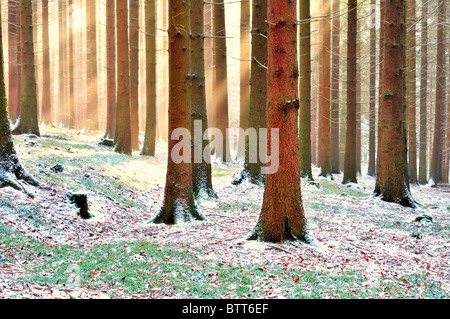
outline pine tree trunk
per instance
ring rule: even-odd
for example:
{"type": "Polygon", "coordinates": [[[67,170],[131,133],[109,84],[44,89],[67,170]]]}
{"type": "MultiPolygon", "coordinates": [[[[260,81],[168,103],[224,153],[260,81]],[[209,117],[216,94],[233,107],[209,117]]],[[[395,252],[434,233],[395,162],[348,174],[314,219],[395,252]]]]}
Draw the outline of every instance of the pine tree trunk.
{"type": "Polygon", "coordinates": [[[381,22],[383,43],[383,69],[381,81],[382,87],[382,95],[379,116],[378,139],[377,179],[374,193],[385,201],[397,203],[409,207],[415,207],[414,201],[409,191],[409,179],[407,173],[407,160],[405,155],[406,141],[406,115],[404,104],[405,100],[404,96],[405,80],[404,74],[405,66],[406,4],[404,0],[384,1],[381,22]]]}
{"type": "Polygon", "coordinates": [[[8,0],[8,43],[9,71],[8,82],[9,80],[8,104],[9,116],[12,121],[16,121],[19,115],[20,101],[20,72],[20,29],[20,2],[16,0],[8,0]]]}
{"type": "MultiPolygon", "coordinates": [[[[4,75],[4,67],[3,46],[0,46],[0,188],[7,187],[11,187],[17,190],[27,192],[21,184],[21,181],[34,186],[39,186],[39,182],[26,172],[20,163],[14,148],[7,111],[7,103],[4,75]]],[[[2,31],[2,27],[0,23],[0,43],[3,43],[2,31]]],[[[0,22],[1,20],[1,14],[0,16],[0,22]]]]}
{"type": "Polygon", "coordinates": [[[96,1],[88,1],[86,4],[86,26],[87,68],[87,115],[89,123],[87,127],[93,130],[99,130],[98,97],[98,81],[97,58],[97,38],[96,15],[97,8],[96,1]]]}
{"type": "Polygon", "coordinates": [[[19,117],[13,129],[13,134],[32,134],[40,136],[38,121],[37,83],[36,85],[35,65],[34,42],[33,36],[32,13],[32,0],[22,0],[20,8],[22,25],[21,29],[22,47],[22,52],[21,59],[22,63],[20,107],[19,117]]]}
{"type": "Polygon", "coordinates": [[[59,37],[58,42],[59,42],[58,75],[58,98],[58,113],[57,119],[60,124],[65,125],[66,123],[66,117],[67,111],[66,107],[65,84],[66,84],[65,77],[66,55],[66,46],[67,32],[66,19],[64,18],[65,6],[65,2],[65,0],[58,1],[58,33],[59,37]]]}
{"type": "Polygon", "coordinates": [[[69,36],[68,40],[69,46],[69,77],[68,81],[69,85],[69,92],[68,96],[69,100],[68,109],[68,124],[69,128],[74,129],[75,127],[75,108],[74,85],[74,30],[74,20],[73,22],[74,7],[73,0],[69,0],[69,9],[70,7],[68,28],[69,36]]]}
{"type": "Polygon", "coordinates": [[[331,176],[331,163],[330,159],[331,151],[331,147],[330,143],[331,139],[330,135],[331,115],[330,102],[331,98],[330,83],[331,71],[330,64],[331,40],[330,23],[329,19],[331,15],[331,0],[322,0],[322,8],[323,16],[321,24],[322,40],[320,67],[321,66],[319,83],[321,88],[321,91],[319,103],[319,123],[318,146],[318,165],[321,170],[319,176],[326,177],[331,176]]]}
{"type": "Polygon", "coordinates": [[[215,109],[216,127],[222,132],[223,140],[223,148],[216,150],[216,156],[221,160],[225,162],[231,161],[229,139],[227,132],[229,121],[228,91],[227,58],[226,32],[225,15],[225,8],[223,0],[218,0],[213,6],[213,11],[215,46],[215,78],[216,82],[215,86],[215,97],[216,105],[215,109]]]}
{"type": "Polygon", "coordinates": [[[433,139],[433,143],[431,163],[430,176],[431,183],[435,186],[443,181],[442,170],[442,158],[444,150],[444,139],[445,101],[446,103],[445,94],[446,85],[445,62],[445,35],[444,26],[446,15],[446,4],[443,0],[438,9],[438,15],[437,46],[436,51],[437,55],[436,64],[436,78],[435,113],[435,121],[433,139]]]}
{"type": "Polygon", "coordinates": [[[130,107],[130,78],[129,57],[128,34],[128,0],[116,0],[117,34],[117,71],[118,75],[117,86],[116,124],[115,141],[115,151],[119,153],[132,154],[131,141],[130,107]]]}
{"type": "MultiPolygon", "coordinates": [[[[183,128],[189,130],[191,121],[189,101],[190,100],[189,91],[190,58],[189,41],[190,18],[189,13],[189,1],[181,0],[169,0],[169,30],[168,30],[169,42],[169,135],[177,129],[183,128]]],[[[194,199],[192,181],[192,168],[189,157],[188,162],[182,161],[176,164],[175,159],[172,155],[173,148],[179,143],[183,143],[184,150],[191,148],[190,140],[187,141],[184,139],[180,142],[169,137],[168,152],[169,156],[168,159],[167,172],[163,206],[157,216],[151,220],[155,223],[173,224],[198,220],[204,220],[205,218],[197,209],[194,199]]]]}
{"type": "Polygon", "coordinates": [[[139,150],[139,0],[130,0],[129,11],[129,42],[130,56],[130,100],[131,122],[131,127],[132,149],[135,150],[139,150]]]}
{"type": "Polygon", "coordinates": [[[151,0],[149,1],[145,1],[145,12],[146,56],[146,123],[144,144],[141,151],[141,155],[148,156],[155,156],[156,144],[156,101],[157,103],[156,94],[156,62],[157,64],[156,35],[157,31],[156,24],[156,0],[151,0]]]}
{"type": "Polygon", "coordinates": [[[205,78],[204,34],[204,24],[203,3],[200,1],[191,1],[191,14],[190,18],[191,24],[191,34],[190,38],[191,60],[190,70],[191,76],[191,89],[190,93],[191,115],[191,136],[193,137],[192,150],[192,179],[194,196],[201,196],[213,198],[217,197],[212,185],[211,166],[209,143],[209,138],[204,138],[205,132],[208,128],[208,121],[206,103],[205,78]],[[195,125],[197,120],[202,125],[195,125]],[[200,132],[196,131],[201,127],[200,132]]]}
{"type": "Polygon", "coordinates": [[[232,183],[236,185],[240,184],[246,179],[252,183],[257,184],[264,184],[264,176],[261,169],[264,165],[259,156],[253,157],[256,154],[267,154],[265,142],[261,141],[258,133],[262,129],[267,128],[266,109],[267,111],[267,9],[267,0],[253,0],[252,18],[251,69],[251,86],[248,122],[248,127],[256,132],[256,140],[252,140],[252,149],[250,143],[250,136],[246,136],[245,143],[245,157],[243,170],[239,175],[232,183]]]}
{"type": "Polygon", "coordinates": [[[418,182],[421,184],[427,184],[427,128],[428,124],[427,107],[427,97],[428,75],[428,0],[422,0],[421,40],[421,48],[420,93],[420,121],[419,130],[420,128],[419,137],[419,173],[418,182]]]}
{"type": "Polygon", "coordinates": [[[340,104],[340,34],[340,0],[333,0],[333,14],[334,16],[332,21],[333,25],[332,32],[332,56],[331,95],[331,133],[330,137],[331,149],[331,172],[338,174],[341,172],[340,167],[340,154],[339,149],[340,143],[339,139],[340,135],[340,118],[339,114],[340,104]]]}
{"type": "MultiPolygon", "coordinates": [[[[239,127],[245,131],[249,127],[248,123],[249,119],[250,87],[250,70],[251,62],[250,64],[251,46],[251,27],[250,22],[251,0],[243,0],[241,3],[240,47],[240,123],[239,127]]],[[[239,138],[237,157],[239,159],[244,158],[245,154],[245,139],[239,138]]]]}
{"type": "Polygon", "coordinates": [[[292,26],[296,26],[296,1],[268,0],[268,7],[268,104],[267,117],[268,129],[278,129],[279,143],[279,152],[271,147],[271,139],[276,136],[269,133],[268,142],[268,154],[277,155],[279,162],[279,169],[271,174],[267,174],[265,178],[265,187],[263,204],[259,220],[255,228],[248,238],[252,240],[261,240],[271,242],[280,242],[287,239],[307,240],[306,221],[304,212],[301,193],[298,140],[298,110],[299,106],[298,93],[298,80],[299,74],[297,60],[297,29],[292,26]]]}
{"type": "Polygon", "coordinates": [[[299,126],[300,168],[301,176],[309,180],[313,180],[312,168],[311,135],[311,53],[311,22],[310,24],[311,15],[310,0],[302,0],[299,2],[300,32],[300,78],[300,113],[299,126]]]}
{"type": "Polygon", "coordinates": [[[376,43],[377,38],[376,31],[376,0],[371,0],[372,15],[372,19],[370,27],[370,84],[369,121],[369,144],[368,167],[368,175],[374,177],[376,176],[376,62],[377,64],[376,55],[377,46],[376,43]]]}
{"type": "Polygon", "coordinates": [[[347,115],[346,144],[345,151],[344,172],[343,183],[357,183],[357,147],[356,143],[357,137],[357,74],[357,0],[348,0],[348,30],[347,43],[348,47],[347,52],[347,115]]]}
{"type": "Polygon", "coordinates": [[[42,35],[43,55],[42,59],[43,67],[42,92],[42,104],[41,121],[47,124],[51,123],[52,119],[51,112],[50,77],[50,58],[49,35],[49,13],[48,0],[42,0],[42,35]]]}
{"type": "Polygon", "coordinates": [[[117,95],[116,90],[117,86],[116,73],[116,28],[115,5],[115,1],[107,1],[106,6],[106,27],[107,55],[106,59],[107,69],[107,113],[105,138],[114,139],[115,135],[116,115],[116,103],[117,95]]]}
{"type": "Polygon", "coordinates": [[[406,61],[407,65],[406,78],[406,99],[409,141],[408,148],[409,177],[411,183],[417,183],[417,162],[416,139],[416,29],[415,25],[416,21],[415,14],[416,14],[415,5],[416,5],[415,0],[409,0],[407,3],[407,30],[406,61]]]}

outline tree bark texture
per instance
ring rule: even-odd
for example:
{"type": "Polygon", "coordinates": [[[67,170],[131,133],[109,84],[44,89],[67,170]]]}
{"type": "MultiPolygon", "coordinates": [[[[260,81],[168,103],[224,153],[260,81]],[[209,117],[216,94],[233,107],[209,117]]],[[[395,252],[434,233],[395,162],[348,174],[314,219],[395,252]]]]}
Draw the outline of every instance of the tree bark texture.
{"type": "Polygon", "coordinates": [[[306,221],[304,212],[301,193],[298,136],[298,111],[299,107],[298,92],[298,79],[299,75],[297,57],[297,44],[296,1],[290,1],[268,0],[268,89],[267,120],[269,132],[274,128],[279,129],[279,150],[271,149],[272,133],[268,138],[268,154],[278,155],[279,163],[279,169],[272,174],[267,174],[265,180],[265,187],[263,204],[259,220],[253,232],[249,235],[249,239],[258,239],[270,242],[280,242],[287,239],[307,240],[306,221]]]}

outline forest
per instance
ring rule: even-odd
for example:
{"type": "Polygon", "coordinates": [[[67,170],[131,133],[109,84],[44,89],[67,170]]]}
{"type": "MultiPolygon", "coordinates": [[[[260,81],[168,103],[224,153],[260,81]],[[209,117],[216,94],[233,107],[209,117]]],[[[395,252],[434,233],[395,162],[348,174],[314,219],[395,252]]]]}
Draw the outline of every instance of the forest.
{"type": "Polygon", "coordinates": [[[230,299],[449,299],[450,292],[450,2],[443,0],[215,0],[0,0],[0,299],[230,299]]]}

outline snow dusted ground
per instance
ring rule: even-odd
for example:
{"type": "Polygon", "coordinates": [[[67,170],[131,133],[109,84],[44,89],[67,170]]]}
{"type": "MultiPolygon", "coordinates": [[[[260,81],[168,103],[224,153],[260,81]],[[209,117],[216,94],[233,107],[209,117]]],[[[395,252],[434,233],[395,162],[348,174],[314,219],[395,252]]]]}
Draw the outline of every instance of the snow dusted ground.
{"type": "MultiPolygon", "coordinates": [[[[0,202],[7,201],[15,207],[38,207],[43,223],[37,226],[10,206],[0,205],[0,222],[13,230],[40,241],[43,245],[66,245],[87,250],[97,245],[141,240],[173,247],[185,247],[196,252],[196,257],[203,261],[234,266],[254,265],[268,270],[281,268],[287,273],[296,270],[320,272],[327,275],[345,274],[351,271],[362,273],[367,281],[356,289],[376,288],[384,278],[400,279],[407,275],[423,275],[427,283],[440,287],[447,295],[437,294],[435,298],[448,297],[450,293],[449,261],[448,256],[450,245],[450,193],[427,186],[411,186],[411,193],[420,206],[415,210],[388,203],[372,196],[375,179],[364,175],[358,177],[358,184],[341,185],[342,175],[335,175],[333,181],[317,177],[318,169],[314,168],[315,184],[302,180],[302,194],[310,234],[315,240],[313,244],[290,242],[271,244],[244,240],[246,236],[256,224],[263,198],[263,187],[247,183],[237,186],[231,184],[232,176],[241,169],[240,163],[224,164],[213,161],[213,185],[219,199],[198,201],[199,207],[208,221],[177,225],[156,225],[148,222],[161,208],[164,190],[166,154],[164,143],[159,143],[158,156],[154,158],[144,158],[135,154],[134,159],[102,167],[91,167],[91,171],[97,171],[126,180],[131,189],[125,193],[135,205],[125,205],[97,187],[87,188],[90,211],[95,217],[85,221],[76,214],[76,208],[67,200],[66,193],[70,190],[63,179],[77,179],[81,171],[68,168],[58,184],[53,181],[34,191],[36,195],[34,199],[10,189],[0,189],[0,202]],[[416,217],[425,214],[431,216],[433,221],[414,222],[416,217]]],[[[29,285],[25,290],[19,280],[28,272],[19,259],[14,263],[6,263],[0,269],[0,297],[9,297],[21,290],[22,296],[32,298],[70,297],[70,291],[56,287],[45,289],[36,285],[29,285]]],[[[97,146],[98,136],[87,136],[78,137],[78,143],[92,143],[92,148],[72,148],[70,153],[58,149],[39,148],[32,151],[20,140],[16,147],[19,155],[30,171],[43,182],[48,170],[33,166],[33,156],[44,156],[51,152],[70,159],[94,156],[99,152],[111,152],[97,146]]],[[[280,289],[276,278],[271,278],[271,285],[260,283],[266,292],[261,298],[282,298],[289,295],[289,289],[280,289]]],[[[84,287],[77,296],[84,298],[107,298],[107,294],[84,287]]],[[[413,285],[405,281],[404,285],[415,289],[413,296],[421,298],[428,285],[413,285]]],[[[315,283],[303,284],[305,293],[313,289],[315,283]]],[[[8,253],[8,246],[0,242],[0,253],[8,253]]],[[[113,187],[100,179],[94,181],[100,186],[113,187]]],[[[385,298],[389,295],[381,289],[377,298],[385,298]]],[[[180,293],[170,297],[181,298],[187,297],[180,293]]],[[[328,294],[322,298],[332,297],[332,288],[328,294]]]]}

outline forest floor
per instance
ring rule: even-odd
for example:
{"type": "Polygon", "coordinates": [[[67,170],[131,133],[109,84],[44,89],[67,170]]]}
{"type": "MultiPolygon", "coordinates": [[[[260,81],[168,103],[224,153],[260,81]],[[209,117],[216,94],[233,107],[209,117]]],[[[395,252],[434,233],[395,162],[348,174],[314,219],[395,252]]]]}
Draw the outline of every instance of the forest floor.
{"type": "Polygon", "coordinates": [[[111,148],[98,145],[101,135],[79,133],[47,127],[42,129],[42,138],[15,136],[16,149],[24,166],[43,183],[39,189],[28,188],[34,198],[10,189],[0,189],[0,298],[181,298],[251,298],[382,298],[434,299],[450,297],[450,193],[444,189],[413,185],[411,191],[419,206],[415,210],[384,202],[372,195],[375,181],[373,177],[359,176],[359,184],[341,185],[342,175],[336,175],[334,180],[317,178],[314,184],[302,179],[302,193],[310,234],[316,240],[311,244],[289,241],[273,244],[244,240],[256,224],[262,204],[263,186],[244,184],[237,186],[231,184],[232,177],[242,168],[239,163],[226,164],[213,163],[213,183],[219,199],[198,201],[198,205],[209,221],[170,226],[148,223],[161,207],[164,189],[167,153],[164,143],[158,143],[158,155],[153,158],[115,154],[111,148]],[[86,220],[81,218],[67,196],[67,192],[87,194],[92,218],[86,220]],[[62,173],[51,169],[58,164],[63,168],[62,173]],[[415,218],[426,215],[421,221],[415,218]]]}

